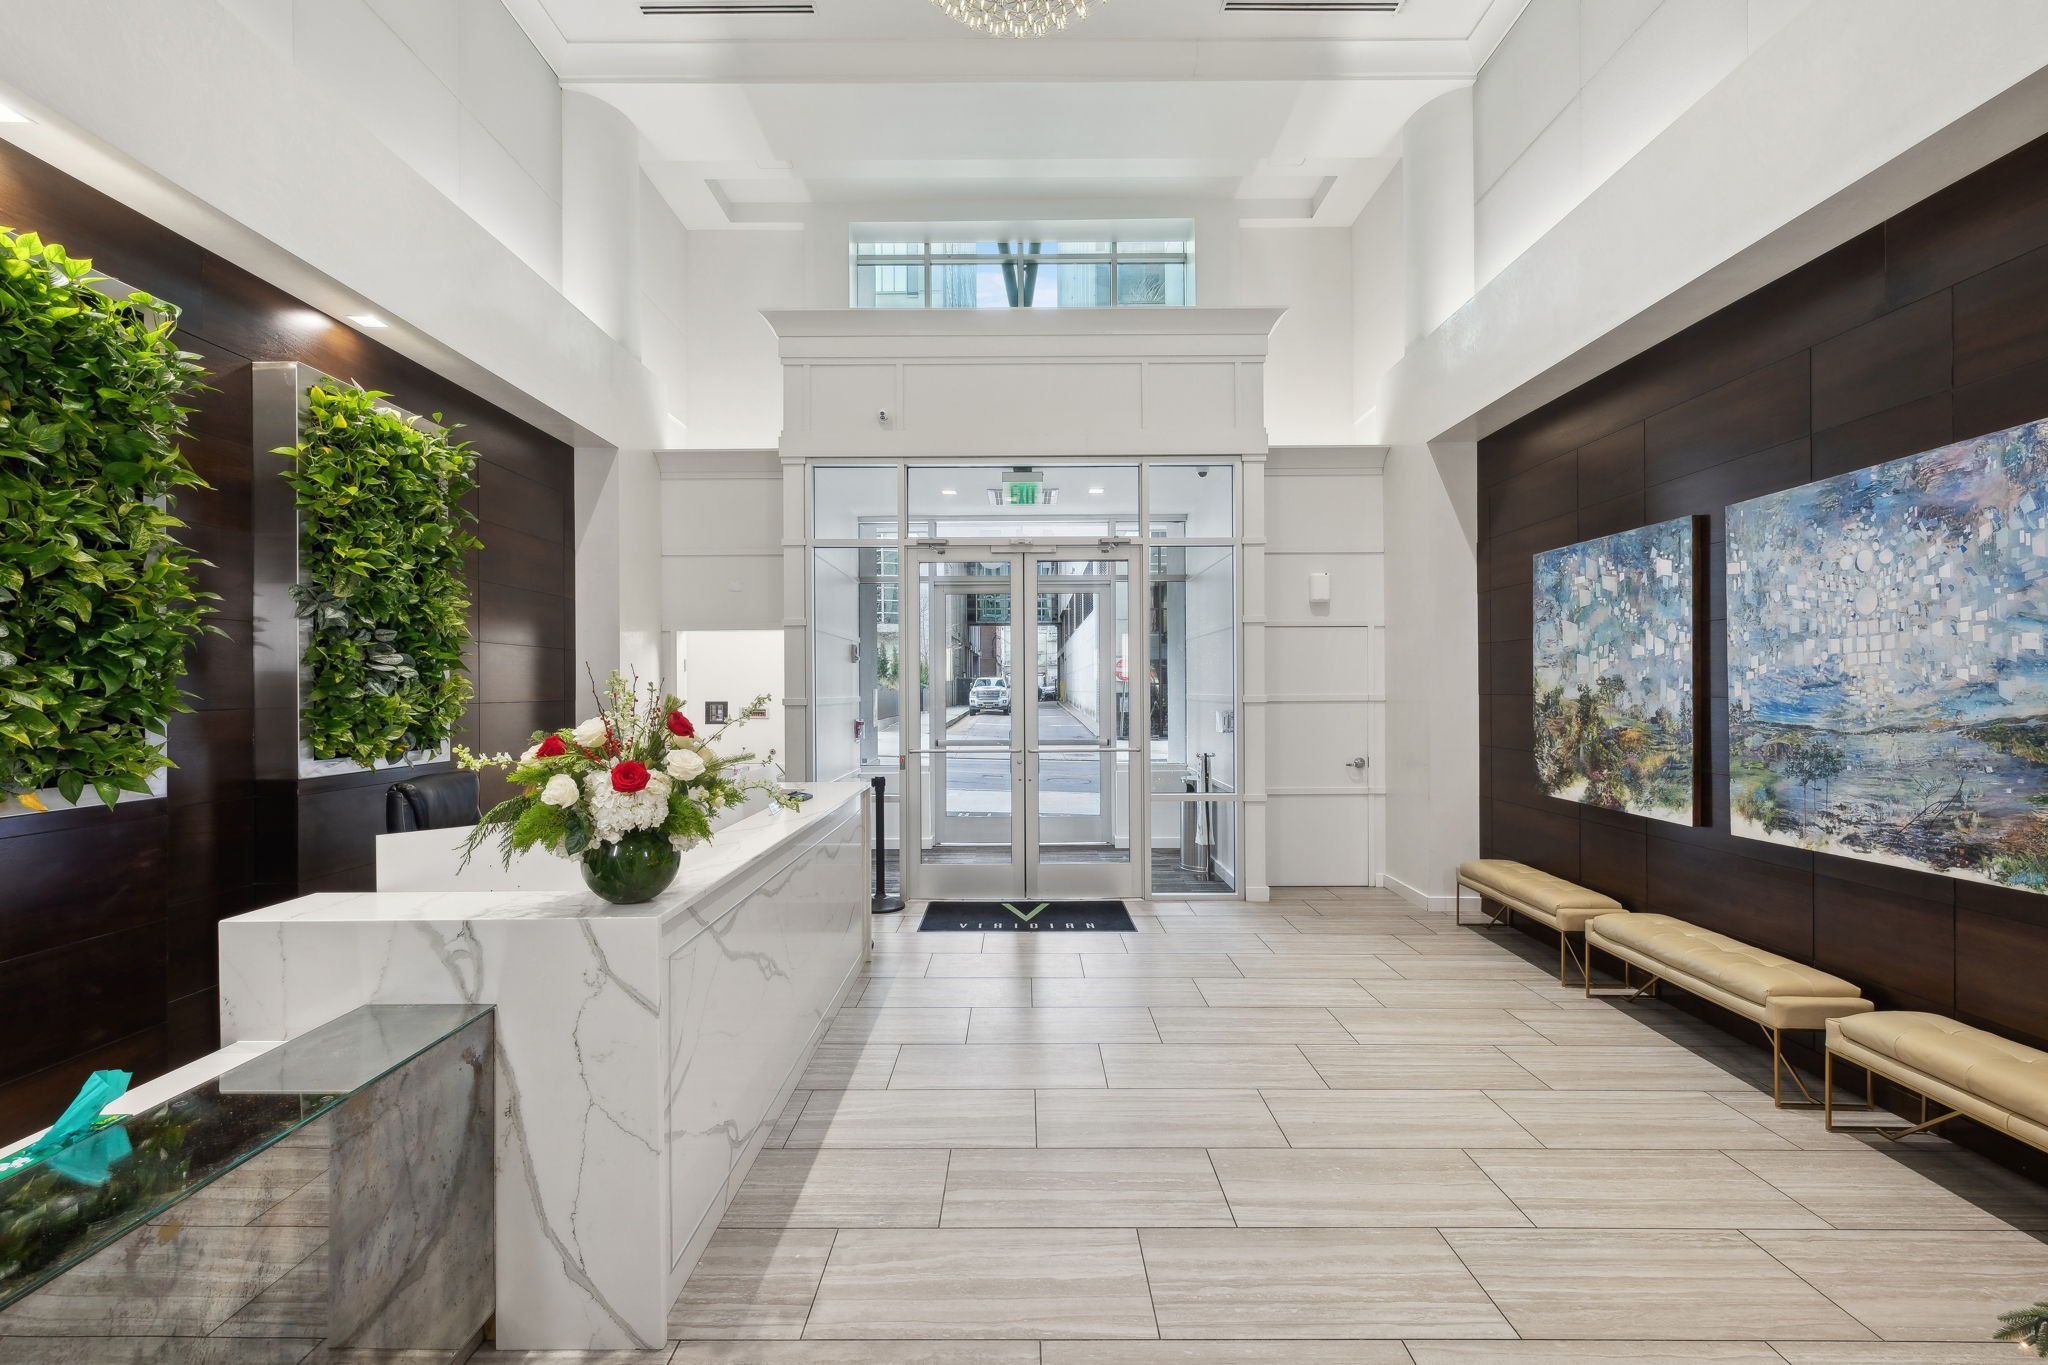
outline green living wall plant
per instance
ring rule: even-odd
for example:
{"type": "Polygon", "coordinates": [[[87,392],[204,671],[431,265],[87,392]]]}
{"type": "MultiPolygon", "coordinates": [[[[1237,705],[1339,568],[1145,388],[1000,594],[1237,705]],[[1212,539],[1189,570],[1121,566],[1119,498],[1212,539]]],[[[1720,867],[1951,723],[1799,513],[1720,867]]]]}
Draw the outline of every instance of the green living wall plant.
{"type": "Polygon", "coordinates": [[[298,614],[311,628],[303,661],[308,677],[302,701],[301,732],[316,759],[345,758],[366,767],[439,746],[454,736],[471,692],[463,661],[469,640],[464,555],[482,545],[463,528],[472,517],[461,501],[475,486],[475,454],[435,425],[414,423],[382,403],[384,393],[339,384],[312,386],[300,444],[277,451],[294,461],[284,475],[295,493],[301,526],[301,584],[293,589],[298,614]]]}
{"type": "Polygon", "coordinates": [[[183,524],[170,511],[178,490],[206,487],[178,448],[189,411],[178,400],[199,385],[199,358],[176,347],[176,307],[139,292],[116,299],[95,286],[90,264],[31,234],[0,227],[0,795],[41,809],[34,793],[53,786],[75,804],[89,788],[109,807],[125,792],[148,793],[150,778],[170,765],[157,740],[173,713],[189,710],[179,686],[187,643],[202,626],[212,594],[199,591],[194,570],[205,562],[172,535],[183,524]]]}

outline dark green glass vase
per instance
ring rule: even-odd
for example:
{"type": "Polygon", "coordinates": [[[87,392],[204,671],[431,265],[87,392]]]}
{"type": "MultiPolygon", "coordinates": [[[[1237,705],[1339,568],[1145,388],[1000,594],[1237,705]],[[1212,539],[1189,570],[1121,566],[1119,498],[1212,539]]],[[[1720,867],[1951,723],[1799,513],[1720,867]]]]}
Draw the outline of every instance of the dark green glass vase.
{"type": "Polygon", "coordinates": [[[657,831],[638,831],[626,834],[618,842],[596,845],[581,856],[583,878],[592,891],[608,902],[622,906],[647,902],[667,888],[679,870],[680,856],[667,836],[657,831]]]}

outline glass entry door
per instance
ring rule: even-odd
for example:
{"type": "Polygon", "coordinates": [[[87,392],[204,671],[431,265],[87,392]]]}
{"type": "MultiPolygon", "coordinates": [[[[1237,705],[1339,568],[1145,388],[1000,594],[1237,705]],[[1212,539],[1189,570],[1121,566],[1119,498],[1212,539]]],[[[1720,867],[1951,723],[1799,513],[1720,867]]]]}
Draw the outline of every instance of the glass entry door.
{"type": "Polygon", "coordinates": [[[1133,836],[1145,761],[1144,732],[1133,699],[1131,641],[1145,638],[1131,620],[1141,558],[1132,546],[1107,541],[1083,547],[960,547],[942,543],[916,544],[906,554],[903,583],[916,594],[915,656],[902,671],[903,715],[915,715],[915,747],[905,753],[907,812],[916,835],[906,891],[911,897],[1075,898],[1136,896],[1141,890],[1133,836]]]}

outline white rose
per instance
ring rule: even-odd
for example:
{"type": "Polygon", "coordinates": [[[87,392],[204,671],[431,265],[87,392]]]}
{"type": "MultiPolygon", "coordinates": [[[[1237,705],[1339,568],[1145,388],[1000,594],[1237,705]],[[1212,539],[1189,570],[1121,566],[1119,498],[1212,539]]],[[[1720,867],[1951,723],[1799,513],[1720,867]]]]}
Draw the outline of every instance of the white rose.
{"type": "Polygon", "coordinates": [[[608,733],[605,722],[602,718],[592,718],[579,723],[573,731],[573,736],[577,744],[585,748],[595,748],[607,739],[608,733]]]}
{"type": "Polygon", "coordinates": [[[540,745],[537,743],[522,752],[520,762],[529,763],[535,761],[539,756],[540,745]]]}
{"type": "Polygon", "coordinates": [[[673,750],[666,755],[664,765],[669,775],[679,781],[688,782],[701,776],[706,771],[706,762],[694,750],[685,748],[673,750]]]}
{"type": "Polygon", "coordinates": [[[557,774],[549,780],[543,789],[540,798],[543,803],[556,807],[567,808],[575,805],[581,794],[575,779],[565,774],[557,774]]]}

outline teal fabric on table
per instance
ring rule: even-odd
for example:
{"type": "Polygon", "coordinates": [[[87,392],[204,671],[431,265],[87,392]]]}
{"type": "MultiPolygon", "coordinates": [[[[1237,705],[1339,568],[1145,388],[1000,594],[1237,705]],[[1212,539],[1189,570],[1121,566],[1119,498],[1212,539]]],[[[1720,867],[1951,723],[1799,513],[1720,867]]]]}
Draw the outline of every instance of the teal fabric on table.
{"type": "Polygon", "coordinates": [[[84,1184],[104,1184],[111,1163],[129,1154],[130,1146],[126,1133],[118,1130],[96,1136],[73,1153],[64,1150],[102,1125],[102,1109],[126,1092],[133,1074],[127,1071],[105,1070],[93,1072],[74,1099],[41,1137],[11,1157],[0,1159],[0,1175],[49,1159],[53,1168],[84,1184]],[[63,1153],[61,1161],[54,1155],[63,1153]]]}

